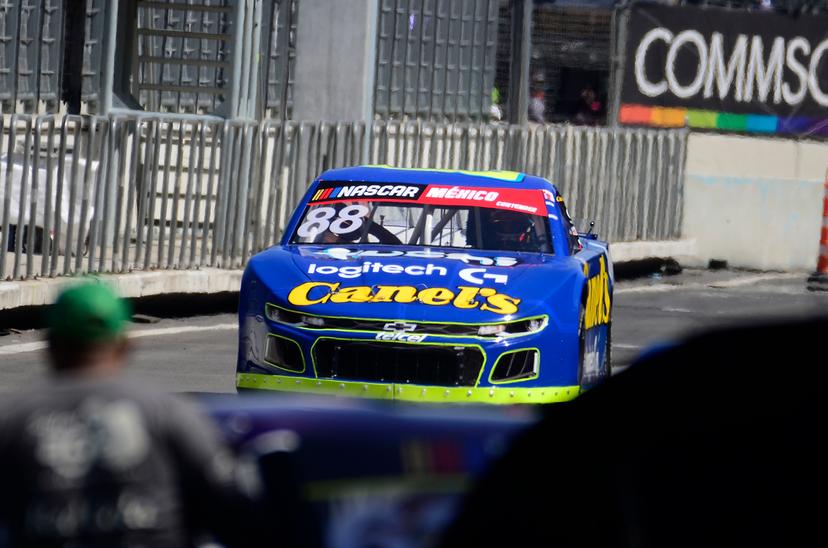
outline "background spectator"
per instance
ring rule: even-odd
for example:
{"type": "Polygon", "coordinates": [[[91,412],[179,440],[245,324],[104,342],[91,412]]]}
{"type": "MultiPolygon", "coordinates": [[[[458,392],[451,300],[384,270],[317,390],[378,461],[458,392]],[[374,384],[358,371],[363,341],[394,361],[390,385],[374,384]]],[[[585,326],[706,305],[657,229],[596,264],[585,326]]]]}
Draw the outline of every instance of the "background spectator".
{"type": "Polygon", "coordinates": [[[48,312],[49,355],[54,375],[50,383],[8,400],[0,409],[0,518],[8,527],[8,539],[13,546],[191,546],[199,533],[208,532],[230,546],[255,542],[252,526],[262,522],[255,516],[250,494],[256,490],[255,475],[243,475],[233,455],[221,443],[214,427],[190,405],[173,397],[128,382],[120,377],[130,348],[125,331],[130,317],[130,307],[103,284],[85,282],[65,290],[48,312]],[[249,479],[244,490],[241,486],[242,477],[249,479]]]}

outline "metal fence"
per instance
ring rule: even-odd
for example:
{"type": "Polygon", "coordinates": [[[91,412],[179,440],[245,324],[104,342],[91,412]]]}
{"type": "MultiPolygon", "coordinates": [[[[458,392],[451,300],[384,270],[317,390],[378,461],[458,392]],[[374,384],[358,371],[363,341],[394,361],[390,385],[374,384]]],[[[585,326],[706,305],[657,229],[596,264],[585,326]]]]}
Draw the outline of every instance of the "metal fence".
{"type": "Polygon", "coordinates": [[[596,220],[599,233],[613,241],[677,238],[680,234],[682,184],[686,134],[680,131],[581,128],[569,126],[521,126],[379,122],[373,124],[230,121],[218,118],[151,115],[140,117],[38,116],[14,115],[3,118],[0,134],[0,279],[26,279],[91,272],[114,273],[153,269],[238,268],[254,253],[277,242],[288,218],[312,179],[326,168],[365,163],[456,169],[517,169],[547,177],[559,185],[574,215],[596,220]]]}

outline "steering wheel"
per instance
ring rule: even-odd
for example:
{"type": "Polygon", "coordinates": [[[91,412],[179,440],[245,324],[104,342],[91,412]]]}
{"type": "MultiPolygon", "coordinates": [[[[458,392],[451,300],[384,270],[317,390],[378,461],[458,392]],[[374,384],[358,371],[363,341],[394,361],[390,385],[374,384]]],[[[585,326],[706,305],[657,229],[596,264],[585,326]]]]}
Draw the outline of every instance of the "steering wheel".
{"type": "Polygon", "coordinates": [[[368,228],[367,234],[370,234],[378,239],[380,243],[388,245],[402,245],[401,240],[387,229],[381,225],[369,220],[370,224],[368,228]]]}

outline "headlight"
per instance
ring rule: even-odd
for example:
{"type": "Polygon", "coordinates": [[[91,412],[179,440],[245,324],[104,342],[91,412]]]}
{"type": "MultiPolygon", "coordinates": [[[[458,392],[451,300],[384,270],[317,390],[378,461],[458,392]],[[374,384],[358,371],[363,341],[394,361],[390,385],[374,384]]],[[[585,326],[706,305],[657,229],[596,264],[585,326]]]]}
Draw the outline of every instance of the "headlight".
{"type": "Polygon", "coordinates": [[[486,336],[495,335],[506,331],[506,324],[496,324],[492,325],[485,325],[480,327],[478,331],[478,335],[482,336],[486,336]]]}
{"type": "Polygon", "coordinates": [[[549,319],[545,316],[522,320],[497,324],[484,325],[479,327],[478,336],[495,336],[518,335],[526,335],[540,331],[546,327],[549,319]]]}
{"type": "Polygon", "coordinates": [[[322,327],[325,325],[325,321],[323,318],[319,317],[302,315],[301,318],[302,323],[316,327],[322,327]]]}
{"type": "Polygon", "coordinates": [[[313,316],[302,315],[295,312],[288,311],[269,304],[266,307],[266,316],[272,321],[291,325],[299,327],[308,326],[318,327],[325,327],[325,322],[324,318],[313,316]]]}

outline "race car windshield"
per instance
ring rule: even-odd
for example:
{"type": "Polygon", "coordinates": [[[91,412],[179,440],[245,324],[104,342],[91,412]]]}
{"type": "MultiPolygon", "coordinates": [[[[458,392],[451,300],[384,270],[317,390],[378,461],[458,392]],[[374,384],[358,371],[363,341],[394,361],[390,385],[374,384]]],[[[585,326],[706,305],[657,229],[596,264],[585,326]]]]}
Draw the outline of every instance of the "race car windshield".
{"type": "Polygon", "coordinates": [[[373,201],[339,201],[308,205],[290,241],[294,244],[351,244],[398,245],[544,253],[552,253],[548,221],[545,216],[503,209],[471,206],[441,206],[419,203],[403,203],[377,200],[373,201]]]}

